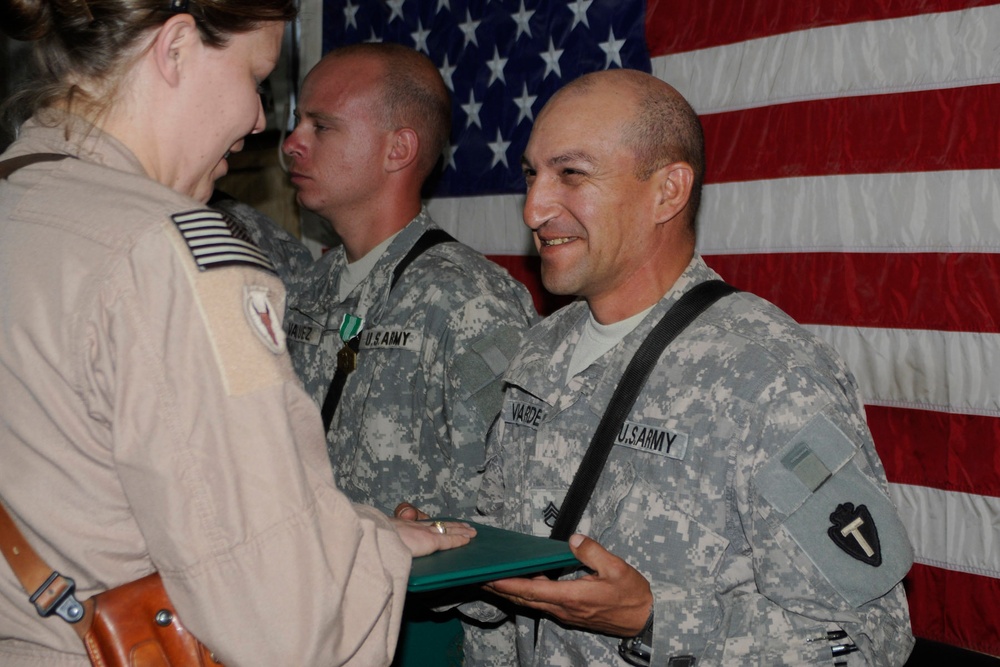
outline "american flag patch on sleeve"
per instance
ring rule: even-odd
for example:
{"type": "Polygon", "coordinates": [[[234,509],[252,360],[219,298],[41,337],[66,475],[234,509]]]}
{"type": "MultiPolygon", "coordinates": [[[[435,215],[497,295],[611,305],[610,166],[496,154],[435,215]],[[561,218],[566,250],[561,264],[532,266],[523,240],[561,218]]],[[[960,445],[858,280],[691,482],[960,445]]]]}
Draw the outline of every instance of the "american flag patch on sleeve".
{"type": "Polygon", "coordinates": [[[200,209],[183,213],[178,213],[171,216],[192,253],[198,268],[203,271],[208,269],[234,265],[247,265],[276,274],[275,266],[251,239],[246,232],[222,212],[209,209],[200,209]]]}

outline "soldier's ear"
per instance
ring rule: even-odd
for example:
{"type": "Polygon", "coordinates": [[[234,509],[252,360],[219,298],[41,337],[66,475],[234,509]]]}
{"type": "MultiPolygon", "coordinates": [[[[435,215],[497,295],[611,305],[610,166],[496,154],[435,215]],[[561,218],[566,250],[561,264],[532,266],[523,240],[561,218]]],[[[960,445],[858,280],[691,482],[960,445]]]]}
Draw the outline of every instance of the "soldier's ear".
{"type": "Polygon", "coordinates": [[[685,209],[691,194],[694,178],[693,170],[687,162],[675,162],[663,166],[652,175],[656,200],[654,206],[655,211],[654,219],[658,224],[666,222],[672,219],[685,209]]]}
{"type": "Polygon", "coordinates": [[[418,134],[411,128],[404,127],[393,132],[385,162],[386,170],[390,172],[399,171],[414,163],[418,157],[420,144],[418,134]]]}

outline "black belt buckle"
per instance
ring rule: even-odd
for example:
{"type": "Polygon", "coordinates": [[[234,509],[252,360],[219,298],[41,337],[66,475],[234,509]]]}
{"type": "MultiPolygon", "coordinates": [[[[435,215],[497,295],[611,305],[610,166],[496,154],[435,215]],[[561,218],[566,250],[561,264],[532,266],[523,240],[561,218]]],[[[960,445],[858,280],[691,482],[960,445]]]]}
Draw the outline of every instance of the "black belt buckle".
{"type": "Polygon", "coordinates": [[[54,614],[70,623],[75,623],[82,619],[84,614],[83,605],[74,597],[75,587],[75,580],[53,571],[46,581],[30,596],[29,600],[35,607],[40,616],[47,617],[54,614]]]}

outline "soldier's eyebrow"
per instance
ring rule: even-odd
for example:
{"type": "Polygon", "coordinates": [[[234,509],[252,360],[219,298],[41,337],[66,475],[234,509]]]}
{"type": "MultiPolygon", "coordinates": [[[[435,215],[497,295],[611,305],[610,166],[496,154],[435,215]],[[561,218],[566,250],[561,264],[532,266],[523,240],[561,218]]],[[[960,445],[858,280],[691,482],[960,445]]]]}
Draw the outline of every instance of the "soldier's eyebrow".
{"type": "MultiPolygon", "coordinates": [[[[594,156],[586,151],[578,150],[573,150],[551,157],[543,162],[550,167],[557,167],[564,164],[577,163],[595,164],[596,160],[594,156]]],[[[522,155],[521,160],[522,169],[533,169],[532,163],[526,156],[522,155]]]]}
{"type": "Polygon", "coordinates": [[[321,111],[313,110],[305,110],[297,109],[295,113],[296,118],[300,120],[305,118],[313,122],[317,122],[324,125],[330,125],[339,123],[338,117],[333,115],[328,114],[321,111]]]}
{"type": "Polygon", "coordinates": [[[548,159],[546,163],[552,166],[556,166],[568,163],[583,162],[592,164],[596,161],[593,155],[581,150],[575,150],[566,152],[548,159]]]}

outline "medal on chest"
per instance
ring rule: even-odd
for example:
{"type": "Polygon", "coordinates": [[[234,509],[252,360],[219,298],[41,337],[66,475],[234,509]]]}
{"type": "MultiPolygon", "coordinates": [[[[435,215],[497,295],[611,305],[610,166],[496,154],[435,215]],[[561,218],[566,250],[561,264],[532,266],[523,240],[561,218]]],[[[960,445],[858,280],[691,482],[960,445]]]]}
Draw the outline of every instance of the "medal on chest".
{"type": "Polygon", "coordinates": [[[337,354],[337,371],[348,374],[357,369],[357,352],[360,346],[359,335],[364,325],[364,319],[351,314],[345,314],[339,330],[340,337],[344,344],[337,354]]]}
{"type": "Polygon", "coordinates": [[[350,342],[348,342],[337,352],[337,370],[346,373],[350,373],[357,369],[357,352],[350,347],[350,342]]]}

